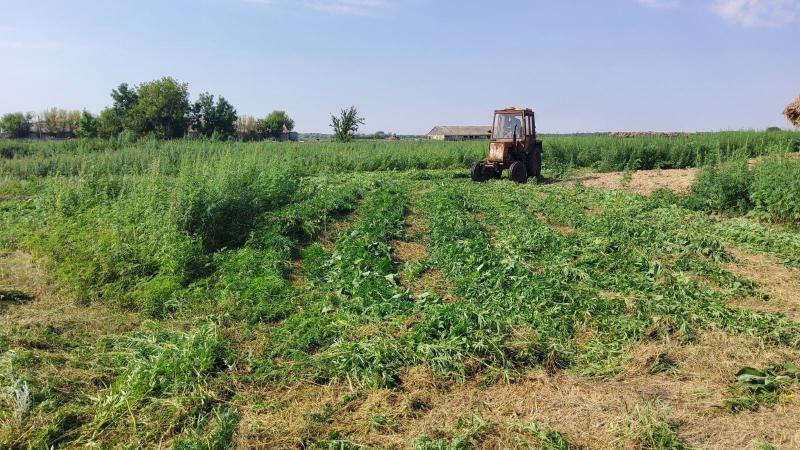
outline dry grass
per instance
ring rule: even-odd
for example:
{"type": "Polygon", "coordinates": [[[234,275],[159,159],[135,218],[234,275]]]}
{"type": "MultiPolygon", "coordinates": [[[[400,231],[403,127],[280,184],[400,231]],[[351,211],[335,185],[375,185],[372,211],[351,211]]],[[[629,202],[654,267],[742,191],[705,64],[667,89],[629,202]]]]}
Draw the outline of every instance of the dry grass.
{"type": "Polygon", "coordinates": [[[295,447],[306,438],[334,431],[357,443],[384,448],[409,448],[411,442],[423,435],[435,438],[451,435],[455,422],[476,415],[497,426],[490,427],[482,439],[481,449],[513,448],[516,436],[506,425],[517,423],[536,422],[564,433],[572,443],[591,449],[628,448],[631,444],[626,432],[631,416],[637,408],[656,411],[664,420],[680,425],[680,437],[692,445],[710,449],[753,448],[757,442],[768,441],[781,448],[800,448],[800,429],[796,426],[800,400],[793,397],[771,409],[763,408],[759,412],[732,414],[722,407],[735,373],[743,366],[762,367],[770,363],[790,361],[800,362],[800,351],[765,346],[752,341],[718,332],[708,332],[692,345],[675,342],[651,342],[634,348],[632,360],[622,373],[610,380],[594,380],[563,372],[548,375],[544,370],[534,370],[516,382],[483,386],[477,379],[458,384],[436,376],[425,366],[409,368],[403,374],[401,388],[366,391],[351,390],[345,381],[328,385],[302,384],[280,388],[245,386],[234,402],[243,417],[238,434],[238,448],[266,448],[295,447]],[[654,360],[674,362],[672,373],[651,373],[654,360]]]}
{"type": "Polygon", "coordinates": [[[394,240],[390,242],[394,250],[394,256],[398,262],[419,262],[425,260],[428,256],[428,247],[418,242],[407,242],[394,240]]]}
{"type": "MultiPolygon", "coordinates": [[[[350,227],[360,216],[360,208],[356,208],[352,213],[347,214],[342,217],[327,223],[325,227],[317,239],[317,243],[321,245],[324,250],[329,251],[333,250],[340,233],[350,228],[350,227]]],[[[362,199],[359,203],[360,205],[363,201],[362,199]]]]}
{"type": "Polygon", "coordinates": [[[558,233],[562,235],[566,235],[574,233],[577,230],[573,227],[556,223],[548,219],[542,212],[538,212],[534,215],[540,222],[547,224],[551,228],[558,233]]]}
{"type": "Polygon", "coordinates": [[[761,311],[784,314],[794,320],[800,320],[800,270],[784,265],[777,259],[770,256],[751,253],[731,247],[727,251],[734,257],[734,261],[725,265],[725,269],[736,275],[756,282],[762,290],[770,295],[769,300],[750,298],[733,300],[739,306],[761,311]]]}
{"type": "MultiPolygon", "coordinates": [[[[19,251],[0,256],[0,284],[3,290],[16,290],[29,296],[27,301],[10,303],[0,310],[0,328],[7,335],[9,348],[28,355],[35,366],[20,366],[12,368],[16,376],[29,380],[35,379],[42,383],[42,388],[71,399],[81,399],[87,403],[110,381],[102,370],[88,366],[77,356],[69,352],[72,348],[95,345],[102,336],[130,331],[139,327],[142,318],[132,313],[111,310],[99,304],[88,305],[56,289],[43,270],[30,255],[19,251]]],[[[53,416],[38,414],[27,419],[26,427],[20,429],[14,420],[0,418],[0,442],[11,443],[20,443],[30,438],[30,434],[47,425],[53,416]]]]}
{"type": "Polygon", "coordinates": [[[453,287],[445,275],[439,271],[434,269],[429,269],[421,274],[419,277],[409,282],[409,287],[411,292],[414,297],[418,297],[426,293],[433,293],[438,295],[447,303],[453,303],[456,299],[453,293],[453,287]]]}
{"type": "Polygon", "coordinates": [[[603,189],[620,190],[644,195],[648,195],[657,189],[668,189],[680,194],[688,193],[697,173],[697,169],[693,168],[680,169],[642,170],[631,173],[630,183],[623,184],[623,172],[593,173],[588,173],[566,181],[566,185],[571,186],[579,182],[585,186],[603,189]]]}
{"type": "MultiPolygon", "coordinates": [[[[423,217],[416,213],[415,207],[410,207],[407,212],[405,220],[405,234],[411,238],[419,239],[425,236],[429,227],[429,225],[423,217]]],[[[422,194],[425,190],[416,191],[416,197],[422,194]]]]}
{"type": "MultiPolygon", "coordinates": [[[[425,261],[429,256],[429,249],[427,245],[427,235],[429,227],[428,223],[417,213],[412,198],[412,205],[407,209],[405,219],[405,229],[406,241],[395,240],[390,242],[394,249],[395,259],[400,263],[419,263],[425,261]]],[[[402,285],[409,289],[412,295],[417,298],[426,293],[433,293],[439,295],[446,302],[452,302],[456,300],[452,293],[452,285],[442,273],[434,269],[427,269],[416,277],[409,279],[406,274],[401,274],[400,281],[402,285]]],[[[423,192],[419,191],[417,196],[423,192]]]]}
{"type": "Polygon", "coordinates": [[[296,290],[306,284],[307,278],[304,270],[303,263],[302,259],[297,258],[292,261],[292,268],[290,273],[288,277],[291,284],[296,290]]]}
{"type": "Polygon", "coordinates": [[[98,336],[114,332],[127,331],[137,328],[140,321],[132,314],[109,310],[101,305],[94,304],[89,307],[65,293],[60,292],[52,283],[42,267],[36,263],[30,255],[22,252],[14,252],[0,257],[0,285],[5,289],[14,289],[30,295],[32,300],[18,303],[7,308],[2,318],[6,330],[12,330],[25,326],[45,326],[54,327],[61,331],[61,337],[65,339],[84,336],[89,334],[98,336]]]}
{"type": "Polygon", "coordinates": [[[783,113],[792,124],[800,128],[800,96],[798,96],[786,107],[783,113]]]}

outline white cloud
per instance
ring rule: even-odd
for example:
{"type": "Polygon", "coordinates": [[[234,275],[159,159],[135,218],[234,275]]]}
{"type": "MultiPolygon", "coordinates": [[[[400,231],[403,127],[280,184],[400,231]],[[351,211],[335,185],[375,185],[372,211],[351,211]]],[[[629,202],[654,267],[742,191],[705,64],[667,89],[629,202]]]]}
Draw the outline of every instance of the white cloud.
{"type": "Polygon", "coordinates": [[[635,0],[639,3],[650,7],[666,9],[703,3],[714,13],[729,22],[747,27],[774,26],[785,26],[800,21],[800,0],[703,0],[699,2],[686,0],[635,0]]]}
{"type": "Polygon", "coordinates": [[[800,16],[800,0],[716,0],[713,9],[718,15],[731,22],[748,27],[765,26],[781,26],[790,24],[797,21],[800,16]]]}
{"type": "Polygon", "coordinates": [[[333,14],[344,15],[366,15],[375,10],[387,6],[387,0],[310,0],[305,2],[306,6],[313,9],[333,14]]]}

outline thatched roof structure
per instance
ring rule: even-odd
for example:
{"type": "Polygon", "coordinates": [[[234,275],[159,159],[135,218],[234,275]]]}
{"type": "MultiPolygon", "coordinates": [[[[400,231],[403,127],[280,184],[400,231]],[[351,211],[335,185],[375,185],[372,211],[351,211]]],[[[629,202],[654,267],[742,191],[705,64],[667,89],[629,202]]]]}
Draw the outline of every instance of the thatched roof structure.
{"type": "Polygon", "coordinates": [[[783,113],[787,117],[789,121],[793,123],[795,126],[800,127],[800,95],[787,106],[783,113]]]}

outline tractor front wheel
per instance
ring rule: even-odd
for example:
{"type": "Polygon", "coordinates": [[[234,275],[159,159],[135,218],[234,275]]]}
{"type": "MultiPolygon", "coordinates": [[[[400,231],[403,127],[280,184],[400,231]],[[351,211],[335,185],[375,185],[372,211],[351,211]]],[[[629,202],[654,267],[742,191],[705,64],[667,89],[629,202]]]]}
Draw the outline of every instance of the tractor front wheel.
{"type": "Polygon", "coordinates": [[[508,175],[509,179],[518,183],[524,183],[527,181],[528,175],[526,167],[524,162],[520,161],[516,161],[511,164],[508,171],[508,175]]]}
{"type": "Polygon", "coordinates": [[[472,165],[471,172],[471,177],[473,181],[478,182],[482,182],[488,180],[484,172],[484,168],[480,162],[477,162],[472,165]]]}

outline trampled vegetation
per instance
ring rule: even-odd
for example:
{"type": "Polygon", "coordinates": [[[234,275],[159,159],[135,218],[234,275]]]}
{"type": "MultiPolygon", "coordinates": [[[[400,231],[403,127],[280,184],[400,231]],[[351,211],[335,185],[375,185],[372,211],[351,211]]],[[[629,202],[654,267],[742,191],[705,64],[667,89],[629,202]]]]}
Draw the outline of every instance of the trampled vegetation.
{"type": "Polygon", "coordinates": [[[800,364],[799,298],[775,298],[767,281],[746,270],[751,258],[799,280],[800,255],[798,162],[791,153],[800,151],[800,135],[788,132],[730,132],[671,137],[545,137],[543,182],[517,185],[503,179],[477,184],[468,180],[466,167],[485,153],[485,143],[384,142],[326,143],[227,143],[204,141],[128,141],[0,142],[1,310],[5,317],[0,333],[0,442],[2,448],[84,447],[264,448],[657,448],[795,446],[788,427],[799,409],[795,366],[800,364]],[[648,196],[557,183],[575,170],[623,171],[704,166],[689,196],[660,191],[648,196]]]}

